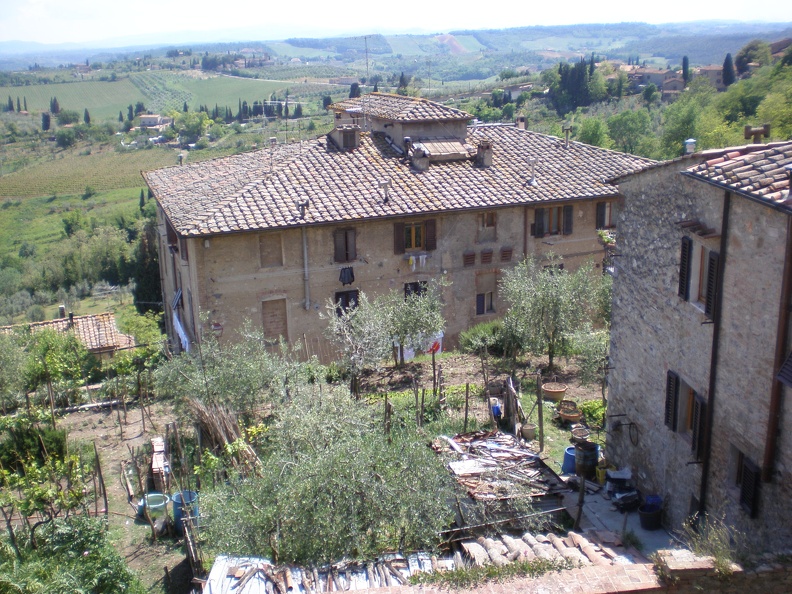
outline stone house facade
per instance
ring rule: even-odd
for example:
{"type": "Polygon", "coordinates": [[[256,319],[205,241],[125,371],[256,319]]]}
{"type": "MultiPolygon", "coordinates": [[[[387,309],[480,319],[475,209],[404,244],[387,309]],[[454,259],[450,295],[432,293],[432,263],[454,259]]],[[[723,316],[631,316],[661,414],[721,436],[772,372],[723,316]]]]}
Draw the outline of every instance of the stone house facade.
{"type": "Polygon", "coordinates": [[[792,385],[792,363],[784,363],[790,351],[789,332],[790,292],[792,288],[792,203],[789,196],[792,142],[701,152],[652,167],[619,180],[623,196],[615,261],[609,387],[609,429],[606,449],[609,462],[630,468],[641,491],[663,496],[667,528],[680,529],[682,522],[696,512],[724,513],[728,523],[744,534],[741,542],[759,550],[792,546],[792,482],[792,441],[785,432],[792,420],[792,413],[785,401],[787,386],[792,385]]]}
{"type": "Polygon", "coordinates": [[[448,281],[443,293],[447,345],[472,324],[501,316],[504,306],[497,292],[502,273],[527,255],[562,255],[569,267],[591,259],[600,262],[604,254],[596,230],[613,225],[618,188],[604,180],[647,166],[652,161],[503,125],[467,126],[471,115],[427,100],[374,93],[333,106],[339,116],[334,132],[315,140],[144,173],[158,204],[162,282],[168,334],[175,349],[186,349],[201,337],[201,312],[209,316],[203,328],[232,341],[247,319],[273,340],[281,336],[325,360],[332,358],[322,332],[328,323],[320,317],[329,302],[353,306],[361,290],[371,298],[389,291],[421,290],[422,283],[442,278],[448,281]]]}

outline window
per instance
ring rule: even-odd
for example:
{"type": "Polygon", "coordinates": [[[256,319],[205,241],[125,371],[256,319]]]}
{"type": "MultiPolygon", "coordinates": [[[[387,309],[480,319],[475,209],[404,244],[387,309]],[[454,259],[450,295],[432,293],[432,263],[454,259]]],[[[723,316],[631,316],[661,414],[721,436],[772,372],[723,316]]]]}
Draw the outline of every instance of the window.
{"type": "Polygon", "coordinates": [[[733,445],[730,446],[730,477],[733,481],[734,485],[739,489],[739,502],[742,509],[752,518],[756,517],[758,510],[758,493],[760,486],[760,479],[761,473],[760,468],[741,451],[733,445]]]}
{"type": "Polygon", "coordinates": [[[535,209],[535,221],[532,227],[532,234],[537,237],[542,237],[546,235],[571,234],[573,225],[573,206],[570,205],[548,208],[539,208],[535,209]]]}
{"type": "Polygon", "coordinates": [[[698,461],[703,453],[707,419],[707,401],[673,371],[667,371],[667,377],[664,412],[664,424],[673,431],[689,436],[691,441],[691,448],[694,456],[698,461]]]}
{"type": "Polygon", "coordinates": [[[488,264],[492,263],[493,255],[493,250],[491,249],[481,250],[481,263],[484,264],[488,264]]]}
{"type": "Polygon", "coordinates": [[[405,300],[412,295],[421,296],[425,295],[427,291],[427,281],[417,281],[413,282],[405,283],[404,288],[405,300]]]}
{"type": "Polygon", "coordinates": [[[488,272],[477,274],[476,281],[476,315],[483,315],[495,312],[495,295],[497,283],[496,273],[488,272]]]}
{"type": "Polygon", "coordinates": [[[183,237],[179,237],[179,249],[180,255],[182,260],[187,261],[188,259],[188,254],[187,239],[183,237]]]}
{"type": "Polygon", "coordinates": [[[463,253],[463,266],[468,267],[475,265],[476,257],[476,253],[473,251],[467,251],[463,253]]]}
{"type": "Polygon", "coordinates": [[[483,293],[476,294],[476,315],[483,315],[488,313],[492,313],[495,311],[494,304],[494,293],[491,291],[483,293]]]}
{"type": "Polygon", "coordinates": [[[613,227],[613,210],[611,202],[599,202],[596,206],[596,229],[608,229],[613,227]]]}
{"type": "Polygon", "coordinates": [[[336,313],[339,317],[344,312],[350,309],[354,309],[358,304],[359,290],[350,290],[337,292],[335,294],[336,313]]]}
{"type": "Polygon", "coordinates": [[[430,219],[425,221],[405,223],[402,222],[394,224],[394,254],[402,254],[408,251],[421,251],[419,250],[431,251],[436,249],[436,219],[430,219]]]}
{"type": "Polygon", "coordinates": [[[262,302],[262,325],[264,338],[268,341],[276,342],[281,336],[288,341],[287,308],[287,303],[285,298],[267,300],[262,302]]]}
{"type": "Polygon", "coordinates": [[[356,252],[356,233],[355,229],[339,229],[334,231],[333,237],[334,241],[334,262],[351,262],[355,261],[357,257],[356,252]]]}
{"type": "Polygon", "coordinates": [[[491,242],[496,240],[496,215],[495,211],[486,211],[479,216],[478,242],[491,242]]]}
{"type": "Polygon", "coordinates": [[[259,246],[260,268],[283,266],[282,237],[280,233],[268,233],[259,235],[259,246]]]}
{"type": "Polygon", "coordinates": [[[681,298],[694,303],[703,309],[708,318],[713,318],[717,305],[717,290],[719,271],[719,254],[699,243],[695,243],[688,237],[683,237],[681,243],[679,283],[678,293],[681,298]]]}
{"type": "Polygon", "coordinates": [[[513,248],[509,247],[502,247],[500,253],[500,258],[501,262],[507,262],[511,261],[513,253],[513,248]]]}

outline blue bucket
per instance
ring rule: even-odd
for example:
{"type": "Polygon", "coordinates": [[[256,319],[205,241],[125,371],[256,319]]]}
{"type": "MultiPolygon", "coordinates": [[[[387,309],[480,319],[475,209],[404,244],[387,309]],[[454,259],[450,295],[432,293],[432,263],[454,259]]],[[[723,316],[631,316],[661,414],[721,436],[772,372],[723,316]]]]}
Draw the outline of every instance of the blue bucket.
{"type": "Polygon", "coordinates": [[[199,512],[198,507],[198,494],[194,491],[185,490],[174,494],[172,499],[173,503],[173,511],[175,527],[178,534],[183,534],[184,531],[183,522],[184,515],[188,515],[193,518],[197,517],[199,512]]]}
{"type": "Polygon", "coordinates": [[[575,446],[570,446],[565,449],[564,457],[561,469],[562,474],[575,474],[575,446]]]}

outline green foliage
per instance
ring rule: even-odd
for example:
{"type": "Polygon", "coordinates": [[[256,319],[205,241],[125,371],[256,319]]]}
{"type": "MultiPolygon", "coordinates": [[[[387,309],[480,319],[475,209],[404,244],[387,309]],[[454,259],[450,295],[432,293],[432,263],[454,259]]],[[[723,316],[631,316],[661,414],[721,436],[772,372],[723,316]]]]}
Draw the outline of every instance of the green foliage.
{"type": "Polygon", "coordinates": [[[603,427],[605,422],[606,405],[598,399],[584,401],[578,404],[579,409],[583,412],[587,424],[603,427]]]}
{"type": "Polygon", "coordinates": [[[14,408],[20,395],[24,385],[22,373],[25,363],[25,354],[15,335],[0,333],[0,370],[0,401],[4,407],[14,408]]]}
{"type": "Polygon", "coordinates": [[[389,550],[435,549],[439,543],[438,533],[451,521],[452,514],[447,502],[452,496],[451,480],[440,460],[414,431],[394,426],[390,440],[383,434],[380,412],[352,400],[345,389],[325,389],[320,397],[318,391],[296,389],[291,400],[276,408],[273,425],[267,434],[267,444],[260,453],[262,459],[261,476],[223,484],[213,491],[202,493],[202,510],[213,519],[206,527],[207,540],[218,550],[239,555],[270,554],[280,562],[316,563],[348,558],[371,558],[389,550]]]}
{"type": "Polygon", "coordinates": [[[722,80],[724,85],[728,87],[734,83],[736,79],[736,75],[732,58],[731,54],[727,53],[723,63],[722,80]]]}
{"type": "Polygon", "coordinates": [[[39,531],[36,548],[26,547],[21,549],[19,559],[9,554],[7,549],[0,550],[0,591],[21,594],[38,594],[43,592],[62,593],[82,593],[103,594],[113,592],[124,592],[128,594],[144,594],[145,590],[141,582],[126,566],[123,559],[108,541],[104,520],[77,516],[55,520],[39,531]]]}
{"type": "Polygon", "coordinates": [[[649,134],[650,130],[650,117],[648,111],[644,108],[640,109],[625,111],[611,117],[608,121],[608,131],[616,149],[629,153],[635,153],[640,145],[643,138],[649,134]]]}
{"type": "Polygon", "coordinates": [[[40,464],[44,464],[47,457],[51,456],[58,460],[63,460],[66,455],[66,431],[62,429],[53,429],[47,426],[40,426],[35,423],[41,416],[34,411],[33,415],[29,416],[25,413],[21,413],[16,416],[13,422],[5,423],[6,434],[0,444],[0,468],[20,473],[24,472],[24,464],[32,460],[40,464]]]}
{"type": "Polygon", "coordinates": [[[595,323],[602,322],[597,307],[598,284],[602,282],[602,274],[595,274],[592,264],[586,265],[573,272],[559,268],[559,261],[552,257],[548,260],[526,259],[505,274],[501,286],[502,294],[510,306],[503,320],[507,330],[520,341],[521,346],[530,352],[547,354],[549,358],[549,368],[553,368],[556,355],[569,355],[572,351],[572,335],[586,322],[595,323]]]}
{"type": "Polygon", "coordinates": [[[608,126],[601,118],[595,117],[588,117],[583,119],[580,125],[577,138],[581,142],[603,148],[610,148],[613,143],[608,132],[608,126]]]}
{"type": "Polygon", "coordinates": [[[447,572],[419,573],[411,577],[411,585],[434,586],[451,591],[460,591],[473,589],[487,582],[498,582],[520,578],[536,578],[546,573],[573,568],[572,562],[566,560],[537,559],[531,560],[518,560],[500,567],[492,565],[482,567],[460,568],[447,572]]]}
{"type": "Polygon", "coordinates": [[[738,74],[743,74],[748,72],[750,63],[756,63],[762,66],[772,63],[772,57],[769,44],[761,40],[756,39],[750,42],[741,48],[735,56],[734,63],[738,74]]]}
{"type": "Polygon", "coordinates": [[[76,135],[73,129],[67,129],[59,129],[56,134],[56,143],[58,147],[63,148],[67,148],[74,145],[76,141],[76,135]]]}
{"type": "Polygon", "coordinates": [[[79,381],[91,363],[91,359],[85,347],[72,332],[61,333],[47,328],[35,332],[30,335],[26,348],[28,355],[24,372],[26,390],[33,390],[49,381],[54,383],[65,380],[79,381]]]}
{"type": "Polygon", "coordinates": [[[461,333],[459,338],[460,348],[463,352],[479,355],[486,354],[499,357],[514,354],[515,346],[513,337],[509,335],[502,320],[495,320],[474,325],[461,333]]]}
{"type": "Polygon", "coordinates": [[[682,536],[693,553],[701,557],[711,556],[714,561],[716,574],[722,578],[728,578],[734,571],[733,563],[744,559],[748,552],[745,546],[745,535],[727,522],[724,513],[709,513],[702,516],[696,514],[682,525],[682,536]]]}

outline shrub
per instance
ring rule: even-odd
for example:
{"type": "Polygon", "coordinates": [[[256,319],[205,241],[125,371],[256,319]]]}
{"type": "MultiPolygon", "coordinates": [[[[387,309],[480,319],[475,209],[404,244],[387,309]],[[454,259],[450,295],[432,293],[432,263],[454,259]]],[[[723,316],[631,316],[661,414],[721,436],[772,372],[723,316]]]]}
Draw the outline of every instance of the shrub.
{"type": "Polygon", "coordinates": [[[75,144],[76,140],[75,132],[71,129],[60,129],[56,134],[56,145],[61,148],[67,148],[75,144]]]}
{"type": "Polygon", "coordinates": [[[515,344],[513,339],[504,326],[502,320],[497,320],[493,321],[481,323],[474,326],[465,331],[460,334],[460,349],[469,353],[481,355],[483,349],[486,349],[486,353],[490,355],[500,357],[512,354],[515,348],[515,344]]]}

